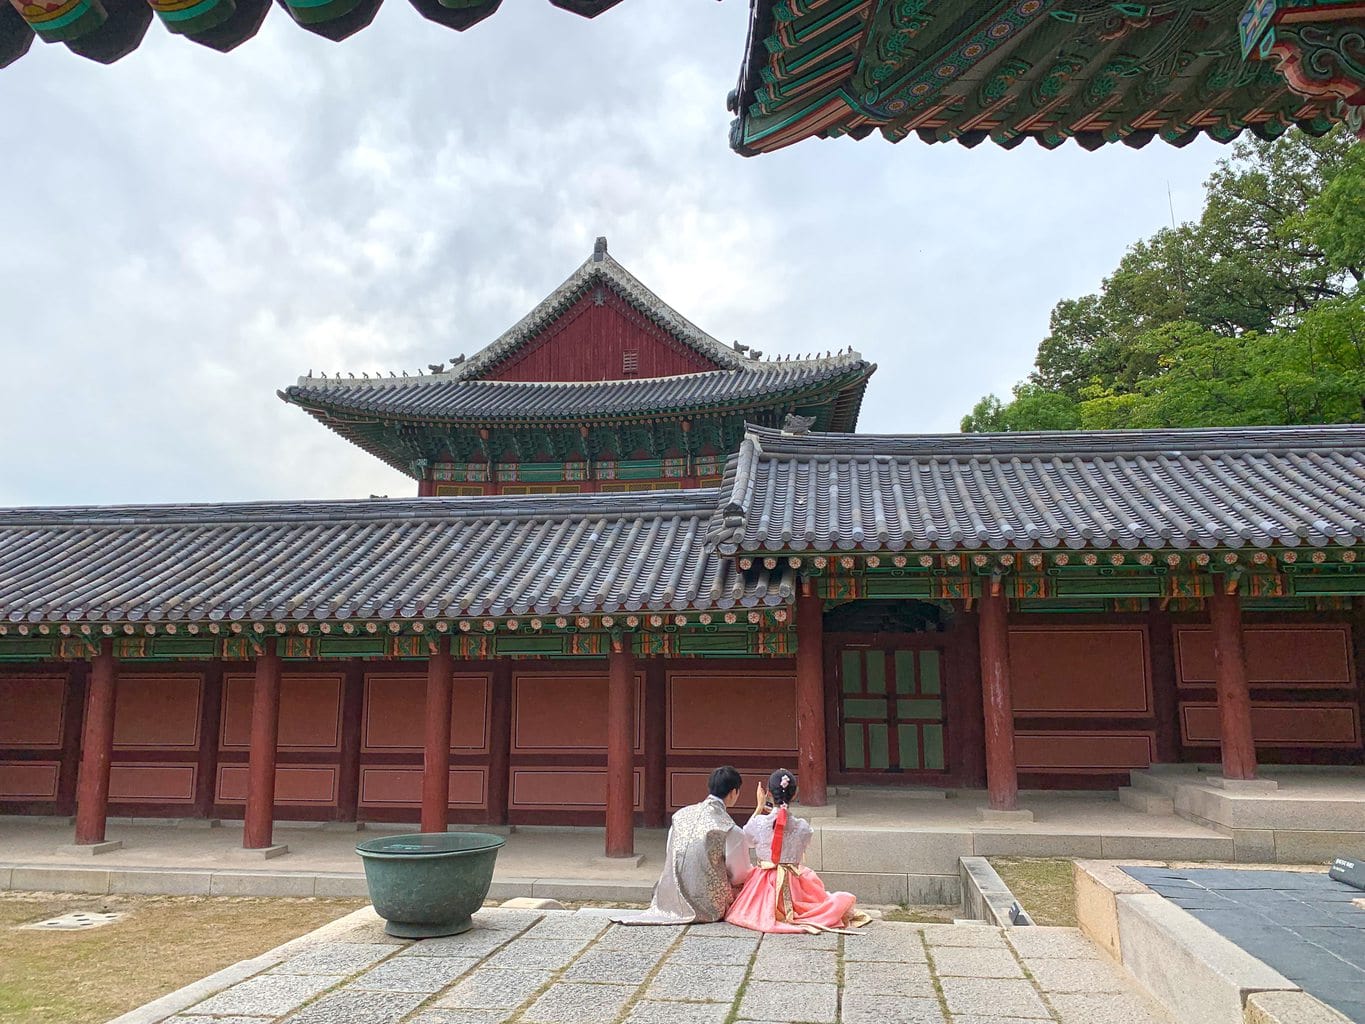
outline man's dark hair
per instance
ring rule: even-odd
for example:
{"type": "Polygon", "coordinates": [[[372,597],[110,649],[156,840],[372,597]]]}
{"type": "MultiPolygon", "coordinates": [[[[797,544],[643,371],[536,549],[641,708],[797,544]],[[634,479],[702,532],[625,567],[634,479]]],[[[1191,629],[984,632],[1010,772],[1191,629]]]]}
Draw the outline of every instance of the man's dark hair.
{"type": "Polygon", "coordinates": [[[708,790],[711,795],[723,799],[732,792],[738,790],[742,783],[742,778],[738,770],[731,766],[725,766],[715,769],[710,776],[708,782],[708,790]]]}

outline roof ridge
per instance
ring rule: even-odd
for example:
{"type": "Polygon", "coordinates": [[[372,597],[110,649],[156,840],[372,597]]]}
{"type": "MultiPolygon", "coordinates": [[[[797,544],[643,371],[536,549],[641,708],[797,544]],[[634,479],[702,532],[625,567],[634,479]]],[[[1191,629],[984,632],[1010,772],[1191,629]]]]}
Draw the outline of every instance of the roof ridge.
{"type": "Polygon", "coordinates": [[[1365,424],[1339,424],[1056,431],[903,434],[825,433],[792,434],[770,427],[747,424],[747,432],[770,455],[819,455],[822,449],[852,458],[918,454],[943,456],[1034,454],[1056,457],[1083,454],[1163,453],[1178,454],[1191,447],[1201,453],[1347,445],[1357,447],[1365,443],[1365,424]]]}
{"type": "Polygon", "coordinates": [[[580,516],[637,517],[644,513],[692,511],[699,517],[711,517],[719,491],[715,488],[690,488],[658,491],[399,498],[288,500],[148,504],[144,505],[0,507],[0,530],[24,526],[118,526],[151,524],[218,525],[234,522],[362,521],[402,520],[406,521],[495,518],[502,520],[538,520],[580,516]]]}
{"type": "Polygon", "coordinates": [[[347,370],[348,377],[314,377],[312,371],[297,380],[297,386],[383,387],[399,384],[431,384],[478,379],[477,375],[498,364],[535,337],[581,295],[595,280],[611,284],[626,301],[652,318],[677,339],[726,370],[788,365],[816,365],[861,360],[861,355],[853,350],[802,359],[765,359],[751,355],[748,346],[725,344],[686,318],[607,252],[605,238],[599,238],[593,253],[558,286],[504,332],[469,357],[457,356],[447,367],[445,362],[429,364],[430,373],[397,374],[390,370],[387,378],[379,371],[373,379],[364,371],[359,379],[347,370]]]}

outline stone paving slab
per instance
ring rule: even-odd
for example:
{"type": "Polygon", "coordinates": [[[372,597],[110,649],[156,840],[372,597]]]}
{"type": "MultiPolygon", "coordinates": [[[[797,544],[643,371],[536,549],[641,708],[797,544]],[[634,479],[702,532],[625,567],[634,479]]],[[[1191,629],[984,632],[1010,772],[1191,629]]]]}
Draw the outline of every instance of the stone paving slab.
{"type": "Polygon", "coordinates": [[[1365,1024],[1365,912],[1350,903],[1360,892],[1331,878],[1324,872],[1221,868],[1162,868],[1126,866],[1123,870],[1296,985],[1345,1014],[1352,1021],[1365,1024]]]}
{"type": "Polygon", "coordinates": [[[761,935],[725,926],[625,927],[612,924],[602,912],[490,910],[476,914],[476,927],[462,936],[420,942],[382,941],[374,919],[359,919],[258,968],[259,972],[199,1002],[149,1019],[144,1024],[725,1024],[1172,1024],[1132,983],[1073,929],[1018,930],[1010,935],[991,927],[876,922],[854,935],[761,935]]]}

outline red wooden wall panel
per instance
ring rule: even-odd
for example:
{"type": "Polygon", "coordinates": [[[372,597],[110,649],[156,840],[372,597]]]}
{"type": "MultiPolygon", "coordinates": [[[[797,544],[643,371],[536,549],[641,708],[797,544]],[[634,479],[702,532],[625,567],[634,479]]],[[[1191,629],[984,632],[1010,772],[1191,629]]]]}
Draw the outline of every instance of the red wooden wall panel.
{"type": "MultiPolygon", "coordinates": [[[[362,751],[367,752],[421,751],[424,744],[424,718],[427,680],[425,675],[368,674],[365,681],[365,698],[362,731],[362,751]]],[[[487,753],[489,740],[489,676],[485,674],[457,674],[454,678],[451,725],[451,751],[487,753]]]]}
{"type": "Polygon", "coordinates": [[[61,748],[67,683],[66,675],[13,675],[0,678],[0,749],[38,749],[61,748]]]}
{"type": "MultiPolygon", "coordinates": [[[[1345,624],[1304,625],[1245,625],[1243,631],[1248,681],[1252,685],[1283,686],[1312,686],[1328,688],[1354,688],[1350,628],[1345,624]]],[[[1177,665],[1181,684],[1186,686],[1215,684],[1211,629],[1206,627],[1185,625],[1176,628],[1177,665]]]]}
{"type": "Polygon", "coordinates": [[[1145,716],[1151,713],[1150,673],[1145,629],[1138,627],[1091,628],[1077,626],[1069,628],[1012,626],[1009,631],[1009,652],[1015,713],[1054,716],[1145,716]]]}
{"type": "Polygon", "coordinates": [[[607,288],[590,291],[535,339],[487,376],[491,379],[515,381],[588,381],[618,379],[629,376],[644,378],[694,373],[718,368],[715,364],[677,341],[652,321],[646,319],[607,288]],[[624,357],[627,352],[635,352],[636,373],[624,373],[624,357]]]}
{"type": "Polygon", "coordinates": [[[114,731],[114,750],[139,749],[194,750],[199,749],[199,735],[203,690],[203,676],[196,674],[146,674],[120,673],[117,680],[114,731]]]}

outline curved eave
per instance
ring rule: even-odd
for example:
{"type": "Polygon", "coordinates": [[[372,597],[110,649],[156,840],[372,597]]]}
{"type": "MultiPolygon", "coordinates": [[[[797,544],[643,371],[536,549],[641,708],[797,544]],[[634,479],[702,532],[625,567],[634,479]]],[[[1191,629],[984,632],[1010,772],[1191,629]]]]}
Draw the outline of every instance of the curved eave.
{"type": "Polygon", "coordinates": [[[853,371],[821,381],[725,403],[701,403],[629,413],[588,413],[575,417],[447,417],[403,414],[389,411],[321,402],[299,396],[297,386],[276,393],[282,400],[305,410],[326,427],[408,477],[417,478],[408,461],[387,447],[346,429],[352,425],[387,424],[398,426],[473,430],[483,427],[553,430],[591,425],[621,426],[670,419],[734,416],[784,405],[832,404],[831,423],[851,432],[855,425],[866,383],[877,366],[863,362],[853,371]]]}

